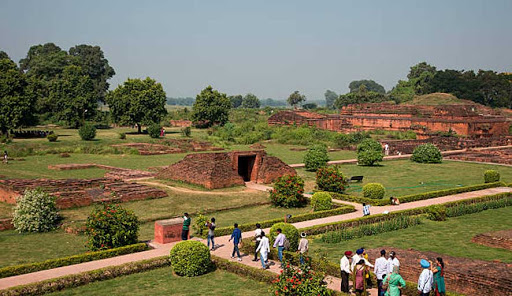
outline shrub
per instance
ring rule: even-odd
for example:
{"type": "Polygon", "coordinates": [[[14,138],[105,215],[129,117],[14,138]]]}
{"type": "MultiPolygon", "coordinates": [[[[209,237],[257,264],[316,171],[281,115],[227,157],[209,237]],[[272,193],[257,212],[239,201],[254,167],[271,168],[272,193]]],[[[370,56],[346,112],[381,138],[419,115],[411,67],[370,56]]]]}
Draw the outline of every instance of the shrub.
{"type": "Polygon", "coordinates": [[[95,138],[96,136],[96,127],[90,124],[87,124],[87,123],[80,127],[78,131],[80,136],[82,140],[87,141],[89,141],[95,138]]]}
{"type": "Polygon", "coordinates": [[[183,127],[181,130],[181,132],[182,136],[186,137],[190,137],[191,135],[191,127],[187,126],[188,127],[183,127]]]}
{"type": "Polygon", "coordinates": [[[9,135],[5,134],[1,135],[0,136],[0,143],[5,144],[10,144],[12,141],[13,137],[9,135]]]}
{"type": "Polygon", "coordinates": [[[377,199],[381,199],[384,197],[385,193],[385,188],[382,184],[378,183],[369,183],[365,185],[364,185],[362,191],[363,189],[363,196],[366,198],[377,199]]]}
{"type": "Polygon", "coordinates": [[[446,219],[446,207],[442,205],[433,205],[428,207],[428,218],[433,221],[445,221],[446,219]]]}
{"type": "Polygon", "coordinates": [[[486,170],[484,173],[484,179],[485,183],[489,183],[498,182],[500,179],[500,174],[498,171],[494,170],[486,170]]]}
{"type": "Polygon", "coordinates": [[[280,228],[290,243],[290,250],[293,251],[297,250],[298,246],[299,238],[299,232],[297,228],[291,224],[282,222],[281,223],[277,223],[273,225],[270,229],[270,237],[269,237],[271,244],[273,244],[278,234],[276,229],[280,228]]]}
{"type": "Polygon", "coordinates": [[[427,144],[423,144],[418,146],[415,148],[411,157],[411,160],[415,162],[422,163],[441,163],[442,161],[442,156],[441,152],[435,145],[428,143],[427,144]]]}
{"type": "Polygon", "coordinates": [[[375,140],[369,138],[362,141],[357,147],[357,160],[359,165],[372,166],[377,162],[382,161],[383,157],[382,148],[379,142],[375,140]]]}
{"type": "Polygon", "coordinates": [[[204,215],[202,213],[198,213],[196,217],[194,219],[194,223],[192,226],[195,234],[196,234],[202,237],[203,233],[207,228],[205,224],[208,222],[208,218],[204,215]]]}
{"type": "Polygon", "coordinates": [[[308,171],[316,171],[320,168],[325,166],[329,160],[328,154],[327,153],[327,149],[325,145],[314,145],[309,148],[304,157],[305,169],[308,171]]]}
{"type": "Polygon", "coordinates": [[[205,274],[211,270],[211,266],[210,251],[206,245],[198,241],[189,240],[180,242],[173,247],[170,252],[170,259],[173,270],[177,275],[191,277],[205,274]]]}
{"type": "Polygon", "coordinates": [[[33,190],[26,190],[23,195],[17,198],[13,219],[14,228],[19,232],[47,232],[55,229],[56,228],[59,217],[58,211],[56,205],[55,197],[48,194],[40,189],[33,190]]]}
{"type": "Polygon", "coordinates": [[[317,295],[322,296],[331,295],[335,295],[335,292],[327,288],[327,282],[324,281],[325,274],[321,272],[312,271],[310,261],[307,257],[306,263],[297,268],[291,266],[289,262],[286,262],[280,275],[272,283],[270,290],[273,295],[291,295],[304,296],[317,295]]]}
{"type": "Polygon", "coordinates": [[[290,207],[301,207],[307,204],[307,198],[303,196],[304,190],[304,181],[300,177],[296,176],[285,175],[278,178],[274,185],[273,189],[270,192],[270,199],[273,204],[277,206],[289,208],[290,207]]]}
{"type": "Polygon", "coordinates": [[[138,238],[139,222],[138,218],[131,210],[127,210],[118,205],[112,204],[103,204],[103,207],[95,207],[87,219],[86,226],[86,233],[88,236],[88,247],[92,250],[98,250],[114,248],[137,243],[138,238]]]}
{"type": "Polygon", "coordinates": [[[348,183],[344,176],[337,166],[327,167],[319,168],[316,173],[316,183],[319,190],[332,192],[343,193],[348,183]]]}
{"type": "Polygon", "coordinates": [[[119,133],[119,139],[123,140],[126,139],[126,133],[119,133]]]}
{"type": "Polygon", "coordinates": [[[325,192],[318,192],[314,193],[311,199],[311,207],[312,205],[314,211],[319,211],[328,210],[332,209],[332,197],[329,193],[325,192]]]}
{"type": "Polygon", "coordinates": [[[148,133],[151,138],[159,138],[160,136],[161,127],[159,124],[156,123],[149,125],[147,128],[148,133]]]}
{"type": "Polygon", "coordinates": [[[47,138],[49,142],[56,142],[58,138],[58,134],[57,136],[55,133],[51,133],[47,135],[47,138]]]}

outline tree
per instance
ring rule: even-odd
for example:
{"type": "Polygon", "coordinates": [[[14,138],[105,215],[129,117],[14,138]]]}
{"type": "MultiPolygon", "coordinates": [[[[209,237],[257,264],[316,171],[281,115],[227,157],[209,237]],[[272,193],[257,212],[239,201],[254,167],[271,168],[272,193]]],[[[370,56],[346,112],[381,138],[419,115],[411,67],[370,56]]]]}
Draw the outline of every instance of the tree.
{"type": "Polygon", "coordinates": [[[5,51],[0,51],[0,60],[5,59],[10,59],[8,55],[5,51]]]}
{"type": "Polygon", "coordinates": [[[53,43],[47,43],[43,45],[36,45],[31,47],[28,52],[26,58],[20,60],[20,68],[30,77],[36,77],[43,80],[48,81],[56,77],[63,72],[64,68],[70,64],[70,58],[68,53],[53,43]]]}
{"type": "Polygon", "coordinates": [[[437,71],[435,66],[431,66],[425,62],[421,62],[411,67],[408,76],[409,81],[414,87],[415,93],[420,95],[427,94],[431,92],[430,84],[432,81],[437,71]]]}
{"type": "Polygon", "coordinates": [[[195,125],[203,127],[209,127],[215,125],[223,125],[228,122],[229,111],[231,108],[231,102],[224,93],[221,93],[209,86],[208,86],[197,95],[196,100],[193,106],[192,119],[195,125]]]}
{"type": "Polygon", "coordinates": [[[370,138],[362,141],[357,147],[357,156],[358,164],[361,165],[372,166],[377,162],[382,161],[383,157],[382,148],[379,142],[370,138]]]}
{"type": "Polygon", "coordinates": [[[306,103],[308,104],[304,104],[303,107],[304,109],[309,110],[310,110],[318,108],[318,105],[315,103],[306,103]]]}
{"type": "Polygon", "coordinates": [[[358,92],[361,85],[364,85],[368,91],[384,94],[386,93],[385,89],[383,86],[372,80],[356,80],[358,81],[353,81],[349,84],[349,88],[351,93],[358,92]]]}
{"type": "Polygon", "coordinates": [[[7,57],[0,60],[0,132],[3,134],[7,134],[8,130],[26,125],[34,124],[35,118],[34,118],[36,97],[27,87],[27,83],[25,75],[20,71],[14,62],[7,57]]]}
{"type": "Polygon", "coordinates": [[[105,99],[110,108],[112,119],[115,123],[127,125],[132,125],[136,124],[138,127],[138,132],[141,133],[141,125],[149,125],[153,123],[159,123],[167,112],[165,108],[166,95],[161,84],[148,77],[144,80],[138,79],[127,79],[123,85],[119,85],[115,90],[108,93],[105,99]]]}
{"type": "Polygon", "coordinates": [[[321,144],[311,145],[306,153],[304,157],[305,169],[308,171],[316,171],[320,168],[325,166],[329,160],[328,152],[326,146],[321,144]]]}
{"type": "Polygon", "coordinates": [[[304,101],[306,101],[306,99],[305,95],[300,94],[299,91],[294,91],[288,98],[287,100],[288,104],[294,107],[295,108],[297,108],[297,105],[304,101]]]}
{"type": "Polygon", "coordinates": [[[344,95],[340,95],[335,102],[335,107],[339,109],[350,104],[373,103],[382,102],[388,99],[386,95],[379,93],[371,91],[367,91],[364,85],[360,85],[360,91],[355,93],[348,93],[344,95]]]}
{"type": "Polygon", "coordinates": [[[260,101],[254,94],[248,93],[243,99],[242,104],[242,108],[260,108],[260,101]]]}
{"type": "Polygon", "coordinates": [[[243,101],[243,96],[241,95],[233,95],[235,96],[230,96],[229,98],[231,102],[233,108],[237,108],[241,106],[243,101]]]}
{"type": "Polygon", "coordinates": [[[330,109],[334,109],[334,104],[338,96],[335,92],[330,90],[326,90],[325,94],[324,94],[326,102],[326,107],[330,109]]]}

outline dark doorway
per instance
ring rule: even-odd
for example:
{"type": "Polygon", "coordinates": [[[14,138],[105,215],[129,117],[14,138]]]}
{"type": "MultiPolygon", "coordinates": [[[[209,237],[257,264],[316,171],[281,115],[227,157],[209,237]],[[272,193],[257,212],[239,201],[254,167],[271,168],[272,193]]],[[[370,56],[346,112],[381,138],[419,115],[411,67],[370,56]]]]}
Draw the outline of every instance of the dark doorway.
{"type": "Polygon", "coordinates": [[[253,168],[255,161],[256,155],[251,155],[253,156],[239,156],[238,159],[238,173],[247,183],[247,181],[251,181],[251,176],[253,168]]]}

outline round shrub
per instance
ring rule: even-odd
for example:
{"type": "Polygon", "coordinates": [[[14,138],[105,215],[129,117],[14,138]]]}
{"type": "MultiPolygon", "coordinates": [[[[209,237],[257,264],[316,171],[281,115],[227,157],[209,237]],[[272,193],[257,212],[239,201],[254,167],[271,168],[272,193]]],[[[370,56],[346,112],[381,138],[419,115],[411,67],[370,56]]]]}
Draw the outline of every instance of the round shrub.
{"type": "Polygon", "coordinates": [[[190,277],[197,276],[204,274],[211,270],[211,266],[210,251],[206,245],[198,241],[189,240],[180,242],[173,247],[170,252],[170,259],[173,270],[177,275],[190,277]]]}
{"type": "Polygon", "coordinates": [[[385,193],[385,188],[382,184],[378,183],[369,183],[363,186],[363,196],[366,198],[377,199],[381,199],[384,197],[385,193]]]}
{"type": "Polygon", "coordinates": [[[325,166],[329,160],[327,149],[325,145],[314,145],[309,148],[304,157],[305,170],[310,171],[316,171],[320,168],[325,166]]]}
{"type": "Polygon", "coordinates": [[[331,166],[329,167],[319,168],[316,173],[316,183],[319,190],[332,192],[343,193],[348,183],[344,176],[337,166],[331,166]]]}
{"type": "Polygon", "coordinates": [[[363,140],[357,147],[357,160],[359,165],[370,166],[374,165],[377,162],[382,161],[383,157],[382,149],[381,144],[377,141],[370,138],[363,140]]]}
{"type": "Polygon", "coordinates": [[[428,143],[427,144],[423,144],[416,147],[413,152],[411,159],[412,161],[420,163],[441,163],[442,161],[442,156],[441,152],[435,145],[428,143]]]}
{"type": "Polygon", "coordinates": [[[500,179],[500,174],[498,171],[494,170],[486,170],[484,173],[484,179],[485,183],[487,183],[498,182],[500,179]]]}
{"type": "Polygon", "coordinates": [[[26,190],[23,195],[17,198],[15,207],[13,220],[14,228],[19,232],[47,232],[55,229],[59,220],[58,210],[56,206],[55,197],[39,189],[33,190],[26,190]]]}
{"type": "Polygon", "coordinates": [[[289,208],[290,207],[301,207],[307,204],[307,198],[303,195],[304,191],[304,181],[298,176],[285,175],[278,178],[275,183],[273,188],[270,192],[270,199],[273,204],[277,206],[289,208]]]}
{"type": "Polygon", "coordinates": [[[87,123],[80,127],[78,131],[80,136],[82,140],[89,141],[95,138],[96,136],[96,128],[94,125],[88,124],[87,123]]]}
{"type": "Polygon", "coordinates": [[[270,245],[273,245],[274,241],[278,234],[276,229],[280,228],[290,243],[290,250],[292,251],[296,251],[298,247],[299,239],[299,232],[297,228],[291,224],[282,222],[281,223],[277,223],[272,226],[270,230],[270,245]]]}
{"type": "Polygon", "coordinates": [[[47,138],[49,142],[56,142],[58,138],[58,137],[55,133],[51,133],[47,135],[47,138]]]}
{"type": "Polygon", "coordinates": [[[148,133],[151,138],[159,138],[160,136],[161,127],[160,125],[155,123],[156,124],[153,124],[149,125],[147,129],[148,133]]]}
{"type": "Polygon", "coordinates": [[[126,139],[126,133],[119,133],[119,139],[123,139],[122,140],[126,139]]]}
{"type": "Polygon", "coordinates": [[[332,197],[329,193],[325,192],[316,192],[318,193],[314,193],[311,199],[311,205],[314,211],[319,211],[328,210],[332,209],[332,197]]]}
{"type": "Polygon", "coordinates": [[[88,237],[88,247],[92,250],[99,250],[119,247],[137,243],[138,239],[139,222],[138,218],[133,211],[125,209],[118,205],[112,204],[103,204],[103,207],[95,207],[88,217],[86,224],[86,233],[88,237]]]}

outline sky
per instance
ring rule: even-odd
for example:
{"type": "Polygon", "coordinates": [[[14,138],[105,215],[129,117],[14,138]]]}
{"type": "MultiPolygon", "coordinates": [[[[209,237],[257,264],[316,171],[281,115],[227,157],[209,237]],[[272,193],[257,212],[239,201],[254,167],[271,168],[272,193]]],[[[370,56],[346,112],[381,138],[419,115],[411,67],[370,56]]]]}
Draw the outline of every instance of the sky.
{"type": "Polygon", "coordinates": [[[311,100],[322,100],[327,89],[340,93],[348,93],[348,85],[352,80],[373,79],[389,90],[401,79],[405,79],[410,67],[419,62],[425,61],[441,69],[512,71],[512,33],[510,19],[512,12],[512,0],[458,0],[322,1],[218,0],[188,1],[76,0],[0,0],[0,49],[5,51],[17,62],[26,55],[30,46],[52,42],[66,50],[78,44],[99,45],[117,74],[110,80],[111,90],[128,78],[141,78],[150,77],[162,83],[168,97],[194,97],[209,84],[228,95],[252,93],[261,98],[284,99],[297,89],[311,100]]]}

